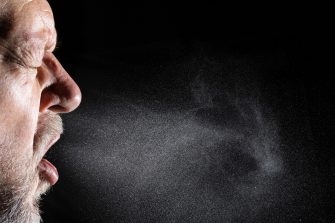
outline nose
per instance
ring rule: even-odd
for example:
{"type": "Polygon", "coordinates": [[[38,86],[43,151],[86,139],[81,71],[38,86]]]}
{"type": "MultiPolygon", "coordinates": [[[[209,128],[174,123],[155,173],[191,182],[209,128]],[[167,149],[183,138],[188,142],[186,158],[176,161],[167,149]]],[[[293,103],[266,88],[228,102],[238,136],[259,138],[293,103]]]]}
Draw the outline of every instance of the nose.
{"type": "Polygon", "coordinates": [[[38,76],[40,72],[40,79],[49,85],[43,89],[41,96],[40,107],[40,112],[44,112],[48,110],[59,113],[65,113],[70,112],[77,108],[81,101],[81,92],[78,86],[74,80],[70,76],[62,66],[56,57],[51,53],[46,53],[46,54],[43,60],[43,64],[38,72],[38,76]]]}

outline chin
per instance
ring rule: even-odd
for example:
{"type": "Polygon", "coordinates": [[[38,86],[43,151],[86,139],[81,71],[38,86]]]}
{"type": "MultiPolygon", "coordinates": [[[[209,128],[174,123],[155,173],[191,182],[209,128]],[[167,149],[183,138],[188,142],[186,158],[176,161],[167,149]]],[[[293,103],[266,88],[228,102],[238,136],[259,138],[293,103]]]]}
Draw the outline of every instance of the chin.
{"type": "Polygon", "coordinates": [[[41,219],[39,205],[41,198],[41,196],[48,192],[49,188],[51,187],[49,183],[43,179],[40,179],[40,177],[36,177],[34,182],[32,182],[31,187],[31,191],[27,194],[26,195],[26,200],[23,205],[23,210],[17,212],[21,213],[19,212],[23,213],[21,220],[19,217],[17,221],[14,222],[27,223],[37,223],[41,222],[41,219]]]}
{"type": "Polygon", "coordinates": [[[13,196],[9,198],[6,199],[6,203],[7,202],[5,207],[1,207],[0,222],[3,223],[39,223],[41,220],[38,204],[39,201],[34,198],[34,197],[29,196],[26,194],[20,194],[18,193],[13,196]]]}
{"type": "Polygon", "coordinates": [[[40,212],[39,207],[39,203],[42,195],[48,191],[50,187],[50,183],[41,176],[37,170],[30,172],[31,173],[30,177],[25,178],[18,182],[14,183],[8,183],[4,185],[0,184],[0,203],[5,205],[0,206],[0,223],[37,223],[41,222],[40,212]],[[7,194],[7,197],[2,195],[7,194]]]}
{"type": "Polygon", "coordinates": [[[28,210],[29,210],[30,214],[29,221],[28,219],[27,223],[33,222],[31,223],[39,222],[41,221],[39,205],[42,195],[46,194],[49,190],[51,187],[50,183],[44,179],[38,172],[34,178],[34,182],[31,182],[31,190],[27,197],[28,210]]]}
{"type": "Polygon", "coordinates": [[[23,203],[27,204],[23,206],[23,208],[22,212],[26,214],[23,214],[23,218],[16,221],[14,222],[27,223],[37,223],[41,222],[41,219],[39,205],[41,198],[41,196],[47,193],[50,188],[51,187],[49,183],[39,176],[37,176],[34,181],[35,182],[31,182],[31,190],[30,192],[26,194],[26,202],[23,203]]]}

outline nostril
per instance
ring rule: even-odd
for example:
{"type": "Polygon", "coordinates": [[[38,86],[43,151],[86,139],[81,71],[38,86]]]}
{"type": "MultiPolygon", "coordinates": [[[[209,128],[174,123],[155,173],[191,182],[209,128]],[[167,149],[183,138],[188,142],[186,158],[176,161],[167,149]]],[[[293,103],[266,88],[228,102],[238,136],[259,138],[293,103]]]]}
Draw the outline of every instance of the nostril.
{"type": "Polygon", "coordinates": [[[72,80],[71,83],[67,82],[68,83],[56,83],[46,88],[42,91],[40,103],[40,112],[43,112],[49,109],[49,110],[60,113],[65,113],[70,112],[77,108],[79,105],[81,101],[81,92],[79,88],[72,79],[68,79],[68,80],[72,80]]]}
{"type": "Polygon", "coordinates": [[[54,106],[49,107],[49,110],[51,110],[55,112],[63,112],[64,110],[64,108],[63,107],[58,105],[54,105],[54,106]]]}
{"type": "Polygon", "coordinates": [[[61,100],[57,94],[55,94],[52,88],[52,86],[50,86],[46,88],[42,91],[40,102],[40,112],[42,112],[47,111],[45,110],[52,108],[50,107],[56,106],[61,103],[61,100]]]}

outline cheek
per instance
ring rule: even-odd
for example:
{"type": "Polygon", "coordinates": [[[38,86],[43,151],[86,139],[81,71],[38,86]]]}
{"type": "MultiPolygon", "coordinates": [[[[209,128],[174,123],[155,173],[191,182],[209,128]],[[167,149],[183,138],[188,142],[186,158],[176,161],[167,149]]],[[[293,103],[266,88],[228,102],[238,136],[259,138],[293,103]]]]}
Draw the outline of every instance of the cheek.
{"type": "Polygon", "coordinates": [[[18,151],[26,156],[32,156],[33,152],[32,148],[34,135],[37,125],[39,105],[40,95],[40,91],[38,82],[31,83],[28,83],[24,85],[20,85],[15,83],[8,84],[0,90],[1,101],[0,99],[0,132],[3,142],[2,141],[3,147],[7,145],[12,150],[18,151]]]}

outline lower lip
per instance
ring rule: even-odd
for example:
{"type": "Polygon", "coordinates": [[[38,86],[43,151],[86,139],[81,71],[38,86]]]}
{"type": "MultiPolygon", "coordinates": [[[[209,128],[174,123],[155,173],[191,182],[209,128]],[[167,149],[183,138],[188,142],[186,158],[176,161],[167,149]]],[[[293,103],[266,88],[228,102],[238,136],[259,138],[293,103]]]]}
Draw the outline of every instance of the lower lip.
{"type": "Polygon", "coordinates": [[[44,178],[43,179],[47,181],[52,185],[56,184],[56,181],[57,183],[59,177],[57,169],[54,165],[47,160],[46,159],[42,159],[39,164],[38,167],[38,168],[40,172],[40,176],[44,178]]]}

